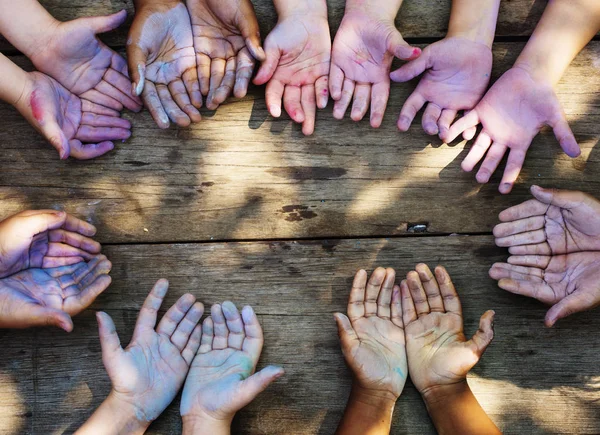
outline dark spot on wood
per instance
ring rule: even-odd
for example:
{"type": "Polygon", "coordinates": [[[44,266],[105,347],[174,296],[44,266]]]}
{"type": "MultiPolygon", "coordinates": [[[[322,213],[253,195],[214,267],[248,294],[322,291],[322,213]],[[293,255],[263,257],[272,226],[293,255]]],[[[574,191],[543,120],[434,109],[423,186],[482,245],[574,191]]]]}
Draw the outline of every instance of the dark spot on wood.
{"type": "Polygon", "coordinates": [[[340,243],[339,241],[325,240],[323,241],[322,242],[322,248],[326,251],[332,254],[336,251],[335,250],[336,246],[340,243]]]}
{"type": "Polygon", "coordinates": [[[243,269],[246,270],[251,270],[255,267],[251,265],[244,265],[240,267],[243,269]]]}
{"type": "Polygon", "coordinates": [[[420,223],[408,223],[407,226],[407,232],[412,233],[426,233],[428,229],[429,223],[427,222],[422,222],[420,223]]]}
{"type": "Polygon", "coordinates": [[[134,160],[129,160],[124,162],[125,164],[138,167],[141,167],[146,166],[151,164],[146,162],[134,160]]]}
{"type": "Polygon", "coordinates": [[[310,219],[314,218],[318,216],[315,212],[311,211],[308,206],[300,205],[288,205],[282,207],[281,212],[289,214],[284,220],[292,222],[297,222],[301,221],[305,219],[310,219]]]}
{"type": "Polygon", "coordinates": [[[201,186],[206,187],[210,187],[214,185],[216,183],[212,182],[205,182],[201,183],[201,186]]]}
{"type": "Polygon", "coordinates": [[[282,247],[282,249],[288,251],[292,249],[290,245],[288,244],[284,244],[280,247],[282,247]]]}
{"type": "Polygon", "coordinates": [[[268,170],[267,172],[272,175],[281,178],[291,179],[300,181],[307,180],[326,180],[339,178],[346,174],[347,170],[342,168],[320,167],[280,167],[268,170]]]}
{"type": "Polygon", "coordinates": [[[503,257],[507,255],[507,251],[506,248],[500,248],[494,245],[493,243],[488,246],[482,246],[474,250],[474,255],[475,253],[476,258],[480,258],[491,259],[499,257],[503,257]]]}
{"type": "Polygon", "coordinates": [[[293,275],[299,275],[301,274],[301,270],[293,266],[290,266],[287,268],[289,273],[293,275]]]}
{"type": "Polygon", "coordinates": [[[171,163],[175,163],[181,160],[181,159],[183,155],[179,148],[175,147],[168,153],[167,160],[171,163]]]}

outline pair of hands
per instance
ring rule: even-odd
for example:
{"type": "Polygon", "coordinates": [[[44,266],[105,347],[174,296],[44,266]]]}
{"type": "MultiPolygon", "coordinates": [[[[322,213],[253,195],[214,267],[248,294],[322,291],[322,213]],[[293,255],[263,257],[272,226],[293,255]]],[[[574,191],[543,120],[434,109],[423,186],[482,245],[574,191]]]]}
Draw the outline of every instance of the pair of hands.
{"type": "Polygon", "coordinates": [[[598,283],[600,276],[600,202],[589,195],[579,192],[554,189],[545,189],[532,185],[531,192],[535,198],[503,211],[499,216],[501,223],[494,228],[497,246],[509,248],[510,256],[507,263],[495,263],[490,270],[490,276],[498,281],[499,287],[510,292],[535,298],[552,306],[546,315],[545,324],[550,328],[560,319],[577,312],[588,310],[600,305],[600,287],[598,283]]]}
{"type": "Polygon", "coordinates": [[[22,212],[5,220],[0,223],[0,306],[0,328],[23,328],[48,325],[56,326],[70,332],[73,328],[72,316],[78,314],[86,308],[110,285],[111,279],[109,275],[111,264],[100,252],[100,245],[90,238],[95,234],[96,230],[93,226],[65,213],[52,210],[39,210],[22,212]]]}
{"type": "Polygon", "coordinates": [[[335,316],[338,326],[343,354],[355,377],[355,387],[363,390],[363,396],[386,397],[393,403],[400,396],[409,373],[413,384],[424,397],[434,390],[464,383],[468,372],[477,362],[493,338],[493,311],[488,311],[481,317],[479,329],[470,341],[464,336],[461,304],[453,284],[446,270],[440,266],[436,267],[435,276],[425,264],[419,264],[398,287],[395,283],[395,271],[391,269],[376,268],[367,282],[367,273],[362,269],[355,276],[348,304],[347,316],[337,312],[335,316]]]}
{"type": "Polygon", "coordinates": [[[146,428],[169,405],[185,382],[181,402],[181,413],[184,424],[184,431],[194,427],[202,427],[205,432],[218,433],[227,432],[235,413],[248,404],[273,381],[283,375],[283,369],[271,366],[254,373],[263,347],[263,332],[256,315],[251,307],[245,306],[240,313],[232,302],[213,305],[210,316],[199,324],[205,308],[192,294],[185,294],[170,308],[156,326],[158,312],[168,289],[168,280],[159,280],[146,299],[140,311],[131,342],[124,350],[121,346],[114,323],[108,314],[101,312],[97,314],[103,361],[112,383],[112,390],[107,400],[136,420],[137,427],[146,428]]]}

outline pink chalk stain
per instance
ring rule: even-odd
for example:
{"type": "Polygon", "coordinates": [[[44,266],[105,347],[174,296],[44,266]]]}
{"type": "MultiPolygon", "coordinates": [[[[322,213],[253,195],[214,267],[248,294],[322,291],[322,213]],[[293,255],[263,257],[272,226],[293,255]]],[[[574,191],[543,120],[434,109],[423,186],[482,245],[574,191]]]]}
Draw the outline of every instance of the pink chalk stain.
{"type": "Polygon", "coordinates": [[[37,90],[34,90],[31,95],[30,100],[30,104],[32,109],[32,113],[34,117],[38,123],[42,123],[43,121],[43,114],[42,103],[40,99],[37,94],[37,90]]]}
{"type": "Polygon", "coordinates": [[[327,95],[328,94],[328,90],[327,89],[323,89],[322,93],[323,95],[327,95]]]}

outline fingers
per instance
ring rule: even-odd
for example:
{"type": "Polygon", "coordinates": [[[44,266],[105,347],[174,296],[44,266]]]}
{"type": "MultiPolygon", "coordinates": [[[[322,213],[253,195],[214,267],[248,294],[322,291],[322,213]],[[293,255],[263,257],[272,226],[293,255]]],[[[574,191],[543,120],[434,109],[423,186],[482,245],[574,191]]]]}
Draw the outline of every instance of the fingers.
{"type": "Polygon", "coordinates": [[[552,257],[548,256],[536,255],[514,255],[509,257],[507,261],[509,264],[521,266],[535,267],[541,269],[546,269],[550,262],[552,257]]]}
{"type": "Polygon", "coordinates": [[[190,125],[191,121],[189,117],[183,112],[175,102],[167,86],[161,84],[157,84],[156,87],[157,92],[163,107],[171,121],[182,127],[186,127],[190,125]]]}
{"type": "Polygon", "coordinates": [[[222,310],[225,317],[227,326],[229,331],[228,338],[228,347],[241,350],[242,348],[245,337],[245,332],[243,320],[236,306],[231,301],[227,301],[222,304],[222,310]]]}
{"type": "Polygon", "coordinates": [[[265,98],[266,102],[269,112],[273,117],[278,118],[281,116],[281,106],[285,87],[280,81],[276,80],[272,80],[268,82],[266,87],[265,98]]]}
{"type": "Polygon", "coordinates": [[[479,170],[476,176],[477,181],[480,183],[487,183],[499,165],[508,147],[502,144],[494,143],[490,148],[487,153],[486,157],[479,170]]]}
{"type": "Polygon", "coordinates": [[[409,97],[404,104],[401,110],[400,116],[397,125],[399,130],[404,132],[408,130],[418,112],[423,106],[426,102],[425,98],[417,91],[415,90],[409,97]]]}
{"type": "Polygon", "coordinates": [[[495,226],[493,230],[493,235],[498,239],[522,233],[526,233],[544,228],[546,219],[544,215],[538,215],[522,219],[501,223],[495,226]]]}
{"type": "Polygon", "coordinates": [[[96,144],[84,144],[79,140],[70,140],[69,145],[71,150],[70,154],[74,159],[83,160],[87,160],[96,158],[105,154],[113,150],[114,146],[113,142],[107,141],[100,142],[96,144]]]}
{"type": "Polygon", "coordinates": [[[69,315],[74,315],[79,313],[91,305],[100,294],[109,287],[112,281],[111,277],[109,276],[112,266],[111,262],[107,260],[105,256],[95,256],[96,263],[93,267],[91,262],[89,263],[91,270],[83,276],[81,278],[76,288],[70,289],[68,288],[64,290],[65,295],[70,295],[72,291],[76,292],[72,296],[68,296],[65,301],[65,310],[69,315]]]}
{"type": "Polygon", "coordinates": [[[238,397],[236,397],[236,401],[241,408],[247,405],[251,402],[274,381],[284,375],[284,371],[281,367],[269,366],[258,372],[241,382],[238,392],[238,397]]]}
{"type": "Polygon", "coordinates": [[[402,303],[400,286],[395,285],[392,292],[391,309],[391,320],[393,324],[401,328],[405,327],[404,326],[402,315],[402,303]]]}
{"type": "Polygon", "coordinates": [[[180,297],[174,305],[170,307],[160,321],[156,330],[157,333],[170,337],[173,335],[178,325],[182,320],[195,302],[196,298],[190,294],[185,294],[180,297]]]}
{"type": "Polygon", "coordinates": [[[228,346],[228,341],[229,329],[228,331],[226,320],[223,313],[222,306],[219,304],[214,304],[211,308],[211,316],[213,320],[213,324],[214,336],[212,346],[213,350],[217,350],[226,349],[228,346]]]}
{"type": "Polygon", "coordinates": [[[438,125],[440,117],[442,113],[442,108],[437,105],[433,103],[429,103],[426,108],[422,118],[422,125],[425,132],[430,135],[438,135],[439,131],[438,125]]]}
{"type": "Polygon", "coordinates": [[[341,98],[342,94],[342,90],[344,82],[344,74],[342,70],[336,65],[332,62],[330,67],[329,86],[330,93],[333,100],[337,101],[341,98]]]}
{"type": "Polygon", "coordinates": [[[93,259],[94,255],[88,252],[70,245],[54,242],[49,243],[48,248],[46,255],[50,257],[80,257],[86,260],[93,259]]]}
{"type": "Polygon", "coordinates": [[[520,204],[506,209],[499,214],[499,220],[502,222],[509,222],[527,218],[534,216],[542,216],[548,211],[548,205],[535,199],[531,199],[520,204]]]}
{"type": "Polygon", "coordinates": [[[154,286],[146,299],[141,309],[135,326],[134,335],[140,332],[144,329],[149,328],[154,329],[156,324],[157,316],[158,311],[168,290],[169,282],[165,279],[160,279],[154,286]]]}
{"type": "Polygon", "coordinates": [[[236,58],[232,57],[226,61],[225,59],[212,58],[211,67],[210,87],[206,102],[206,107],[210,110],[216,110],[221,103],[227,98],[233,89],[235,81],[236,58]]]}
{"type": "Polygon", "coordinates": [[[592,309],[598,305],[600,301],[595,300],[593,293],[579,292],[575,292],[566,296],[555,305],[550,308],[545,317],[545,325],[548,327],[552,327],[559,320],[576,313],[592,309]]]}
{"type": "MultiPolygon", "coordinates": [[[[199,111],[192,103],[188,94],[186,86],[182,80],[175,80],[168,85],[168,90],[177,105],[189,118],[193,123],[201,121],[201,116],[199,111]]],[[[197,97],[200,98],[198,94],[197,97]]]]}
{"type": "Polygon", "coordinates": [[[416,47],[412,47],[405,42],[400,33],[396,29],[396,31],[392,33],[388,39],[388,44],[387,48],[389,52],[393,53],[395,57],[404,60],[411,60],[415,59],[421,55],[421,49],[416,47]]]}
{"type": "Polygon", "coordinates": [[[553,130],[556,138],[560,144],[561,147],[567,155],[573,158],[577,157],[581,154],[581,150],[567,121],[566,116],[562,107],[557,107],[556,111],[558,115],[555,120],[549,123],[553,130]]]}
{"type": "Polygon", "coordinates": [[[244,325],[245,338],[242,347],[243,350],[253,357],[254,364],[257,363],[261,353],[264,340],[262,328],[254,311],[249,305],[242,308],[242,318],[244,325]]]}
{"type": "Polygon", "coordinates": [[[197,79],[199,84],[200,91],[202,95],[207,96],[209,92],[210,87],[211,69],[211,58],[205,54],[196,52],[197,75],[197,79]]]}
{"type": "Polygon", "coordinates": [[[279,48],[270,38],[270,34],[265,41],[265,59],[262,63],[260,67],[254,80],[254,84],[258,85],[262,85],[270,81],[278,66],[281,54],[279,48]]]}
{"type": "Polygon", "coordinates": [[[492,267],[489,272],[490,277],[496,280],[509,279],[523,281],[530,281],[536,283],[536,284],[543,283],[543,271],[538,268],[525,267],[504,263],[495,263],[492,267]]]}
{"type": "Polygon", "coordinates": [[[260,61],[264,61],[266,59],[266,55],[261,45],[260,31],[256,16],[252,2],[248,0],[244,0],[239,3],[239,9],[241,17],[237,22],[242,35],[244,37],[246,45],[254,58],[260,61]]]}
{"type": "MultiPolygon", "coordinates": [[[[131,128],[131,122],[123,118],[111,116],[101,115],[89,112],[82,112],[81,124],[84,125],[94,127],[110,127],[127,130],[126,138],[130,137],[128,132],[131,128]]],[[[119,136],[118,137],[98,138],[97,137],[91,140],[118,139],[123,138],[119,136]]],[[[84,138],[78,137],[81,140],[85,140],[84,138]]]]}
{"type": "Polygon", "coordinates": [[[500,185],[499,190],[502,194],[508,194],[512,189],[519,175],[524,163],[526,152],[519,149],[513,148],[509,153],[508,159],[502,180],[500,185]]]}
{"type": "Polygon", "coordinates": [[[365,308],[364,304],[366,291],[367,279],[367,272],[364,270],[359,270],[356,274],[354,278],[349,298],[347,309],[348,316],[352,322],[357,319],[365,316],[365,308]]]}
{"type": "Polygon", "coordinates": [[[437,266],[435,269],[435,277],[439,286],[441,295],[444,303],[445,312],[450,312],[458,315],[462,317],[462,309],[460,300],[454,285],[446,269],[442,266],[437,266]]]}
{"type": "Polygon", "coordinates": [[[416,311],[418,317],[425,315],[430,313],[430,308],[428,303],[426,294],[420,279],[418,273],[414,271],[412,271],[407,274],[407,279],[406,279],[416,311]]]}
{"type": "Polygon", "coordinates": [[[202,324],[198,323],[192,332],[184,350],[180,353],[186,362],[187,365],[190,366],[195,356],[199,349],[202,333],[202,324]]]}
{"type": "Polygon", "coordinates": [[[414,304],[409,287],[408,288],[407,280],[403,280],[400,285],[402,316],[403,324],[406,326],[418,319],[414,304]]]}
{"type": "Polygon", "coordinates": [[[315,84],[315,91],[317,107],[320,109],[324,109],[327,105],[329,98],[329,78],[326,76],[318,78],[315,84]]]}
{"type": "Polygon", "coordinates": [[[73,215],[67,214],[64,222],[61,227],[62,229],[67,231],[77,233],[86,236],[91,237],[96,234],[96,227],[82,220],[77,218],[73,215]]]}
{"type": "MultiPolygon", "coordinates": [[[[182,76],[183,83],[190,100],[191,104],[197,109],[201,108],[203,103],[202,95],[198,78],[198,70],[193,68],[192,68],[185,71],[182,76]]],[[[186,111],[191,118],[200,120],[200,116],[199,113],[193,117],[191,111],[186,111]]]]}
{"type": "Polygon", "coordinates": [[[198,353],[202,354],[210,352],[212,349],[212,345],[214,338],[214,326],[213,321],[211,317],[206,317],[202,325],[202,334],[199,348],[198,353]]]}
{"type": "Polygon", "coordinates": [[[237,56],[237,65],[234,90],[233,93],[236,98],[242,98],[246,96],[248,87],[252,76],[255,64],[255,60],[249,53],[248,49],[241,49],[237,56]]]}
{"type": "Polygon", "coordinates": [[[187,312],[184,318],[179,323],[175,331],[170,338],[171,342],[176,346],[178,350],[182,353],[188,344],[192,334],[196,328],[204,312],[204,308],[203,304],[199,302],[195,302],[187,312]]]}
{"type": "Polygon", "coordinates": [[[391,316],[391,304],[392,294],[394,286],[395,280],[395,272],[393,268],[388,268],[384,271],[386,272],[384,280],[379,292],[377,300],[377,316],[384,319],[390,320],[391,316]]]}
{"type": "Polygon", "coordinates": [[[151,82],[147,82],[145,85],[141,94],[146,106],[155,122],[160,128],[165,129],[169,127],[169,118],[162,103],[155,85],[151,82]]]}
{"type": "Polygon", "coordinates": [[[46,269],[49,268],[58,268],[63,266],[67,266],[77,264],[86,260],[80,256],[72,257],[54,257],[44,256],[42,262],[41,267],[46,269]]]}
{"type": "Polygon", "coordinates": [[[491,145],[492,141],[489,135],[483,130],[479,135],[477,139],[471,148],[467,156],[461,164],[461,168],[466,172],[471,172],[483,157],[488,150],[491,145]]]}
{"type": "Polygon", "coordinates": [[[301,90],[301,102],[302,110],[304,113],[304,120],[302,130],[304,135],[307,136],[312,135],[314,131],[316,115],[316,110],[315,85],[304,85],[301,90]]]}
{"type": "Polygon", "coordinates": [[[297,123],[303,123],[305,119],[305,114],[302,108],[301,97],[302,99],[302,91],[300,87],[296,86],[286,85],[283,96],[284,106],[286,111],[293,121],[297,123]]]}
{"type": "Polygon", "coordinates": [[[547,242],[537,244],[517,246],[513,246],[509,247],[509,253],[512,255],[545,255],[547,256],[552,255],[552,250],[547,242]]]}
{"type": "MultiPolygon", "coordinates": [[[[373,316],[377,315],[377,301],[383,284],[386,279],[387,273],[386,269],[378,266],[371,275],[367,283],[365,297],[364,309],[365,311],[365,317],[373,316]]],[[[393,286],[393,282],[387,284],[393,286]]]]}
{"type": "Polygon", "coordinates": [[[344,352],[348,351],[353,348],[359,343],[359,339],[354,329],[353,328],[349,319],[347,316],[341,313],[335,313],[334,316],[338,329],[338,333],[340,340],[342,349],[344,352]]]}
{"type": "MultiPolygon", "coordinates": [[[[135,112],[139,112],[142,107],[141,99],[132,93],[131,82],[128,77],[117,70],[109,68],[104,75],[104,80],[121,94],[118,99],[127,108],[135,112]]],[[[113,57],[120,57],[118,54],[113,52],[113,57]]]]}
{"type": "Polygon", "coordinates": [[[357,83],[355,87],[353,103],[351,113],[351,119],[356,122],[362,120],[368,109],[370,104],[371,96],[371,85],[368,83],[357,83]]]}
{"type": "Polygon", "coordinates": [[[496,238],[496,245],[500,247],[507,247],[521,245],[525,245],[538,244],[546,241],[546,232],[542,229],[535,230],[526,232],[512,235],[504,237],[496,238]]]}
{"type": "Polygon", "coordinates": [[[478,330],[469,342],[470,347],[476,356],[478,360],[483,354],[494,338],[493,322],[494,322],[495,311],[489,310],[483,314],[483,315],[480,319],[478,330]]]}
{"type": "Polygon", "coordinates": [[[96,316],[98,324],[100,341],[103,359],[107,359],[108,360],[114,357],[118,352],[122,350],[119,337],[114,323],[111,317],[106,312],[97,312],[96,316]]]}
{"type": "Polygon", "coordinates": [[[422,74],[426,69],[431,68],[430,62],[431,58],[428,54],[429,50],[425,49],[420,56],[413,60],[405,64],[395,71],[391,72],[390,77],[394,82],[405,82],[409,81],[422,74]]]}
{"type": "Polygon", "coordinates": [[[416,266],[416,271],[418,274],[427,298],[428,305],[429,305],[431,312],[445,312],[444,304],[438,284],[436,279],[427,265],[421,263],[416,266]]]}
{"type": "Polygon", "coordinates": [[[370,123],[373,128],[378,128],[381,126],[385,113],[390,92],[390,84],[388,80],[384,82],[376,83],[372,86],[371,95],[371,112],[370,123]]]}
{"type": "Polygon", "coordinates": [[[447,142],[451,142],[455,140],[460,134],[473,127],[476,127],[480,122],[478,114],[476,110],[471,110],[468,114],[457,120],[450,128],[447,139],[447,142]]]}
{"type": "Polygon", "coordinates": [[[457,115],[457,111],[448,109],[444,109],[441,114],[438,123],[439,135],[440,139],[447,143],[448,139],[449,130],[450,126],[456,117],[457,115]]]}
{"type": "Polygon", "coordinates": [[[334,118],[341,120],[344,116],[351,101],[354,94],[355,88],[355,81],[345,78],[343,84],[341,95],[334,105],[333,114],[334,118]]]}
{"type": "Polygon", "coordinates": [[[83,113],[87,112],[98,115],[110,116],[112,117],[119,118],[121,115],[119,111],[97,104],[85,99],[81,99],[81,105],[82,103],[81,110],[83,113]]]}

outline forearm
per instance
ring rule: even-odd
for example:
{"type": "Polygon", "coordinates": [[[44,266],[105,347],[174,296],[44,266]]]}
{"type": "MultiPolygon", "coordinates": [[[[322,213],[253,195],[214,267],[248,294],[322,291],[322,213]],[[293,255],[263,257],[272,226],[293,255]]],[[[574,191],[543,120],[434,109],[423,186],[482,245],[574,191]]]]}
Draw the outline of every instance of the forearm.
{"type": "Polygon", "coordinates": [[[390,433],[392,418],[396,400],[394,398],[382,396],[375,396],[364,392],[359,388],[353,386],[343,417],[336,432],[337,435],[386,435],[390,433]]]}
{"type": "Polygon", "coordinates": [[[163,6],[175,5],[184,1],[182,0],[134,0],[133,2],[136,10],[146,5],[150,4],[165,5],[163,6]]]}
{"type": "Polygon", "coordinates": [[[29,75],[0,52],[0,76],[3,80],[0,80],[0,100],[4,101],[12,105],[17,105],[23,96],[29,80],[29,75]]]}
{"type": "Polygon", "coordinates": [[[596,0],[550,0],[540,21],[525,48],[514,65],[526,69],[536,79],[549,81],[552,86],[556,85],[574,58],[594,36],[600,29],[600,2],[596,0]]]}
{"type": "Polygon", "coordinates": [[[356,11],[367,11],[376,13],[394,21],[404,0],[346,0],[346,4],[345,13],[356,11]]]}
{"type": "Polygon", "coordinates": [[[485,44],[490,48],[492,47],[497,23],[500,0],[453,0],[447,37],[461,37],[485,44]]]}
{"type": "Polygon", "coordinates": [[[132,406],[116,399],[112,392],[89,419],[76,433],[78,435],[84,435],[88,434],[93,435],[101,433],[105,435],[109,434],[113,435],[128,434],[143,434],[151,423],[150,421],[144,421],[143,416],[138,415],[132,406]]]}
{"type": "Polygon", "coordinates": [[[280,18],[296,14],[309,15],[322,15],[327,16],[327,5],[325,0],[305,0],[301,1],[293,0],[273,0],[277,13],[280,18]]]}
{"type": "Polygon", "coordinates": [[[30,58],[44,45],[48,35],[58,26],[59,22],[40,5],[37,0],[20,0],[16,2],[13,0],[0,0],[0,33],[20,51],[30,58]]]}
{"type": "Polygon", "coordinates": [[[439,387],[430,390],[422,395],[430,416],[437,430],[440,435],[448,434],[477,435],[500,434],[500,431],[487,415],[473,394],[466,381],[448,386],[439,387]]]}
{"type": "Polygon", "coordinates": [[[193,417],[187,417],[183,416],[182,419],[183,424],[182,431],[182,435],[230,435],[231,421],[227,422],[219,421],[213,419],[207,418],[206,419],[193,417]]]}

